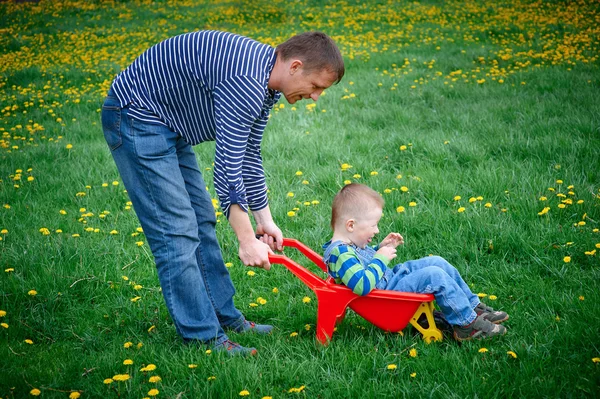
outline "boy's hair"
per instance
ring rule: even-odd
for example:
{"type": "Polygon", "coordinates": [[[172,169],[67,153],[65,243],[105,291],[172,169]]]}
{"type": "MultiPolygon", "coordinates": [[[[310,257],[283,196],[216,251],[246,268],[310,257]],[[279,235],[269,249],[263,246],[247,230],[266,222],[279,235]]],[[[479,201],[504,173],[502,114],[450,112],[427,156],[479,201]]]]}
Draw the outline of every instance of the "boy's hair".
{"type": "Polygon", "coordinates": [[[285,61],[291,58],[296,58],[302,61],[305,72],[309,72],[327,70],[337,75],[336,83],[340,82],[345,72],[344,62],[340,51],[333,40],[327,35],[321,32],[313,31],[296,35],[276,47],[275,53],[285,61]]]}
{"type": "Polygon", "coordinates": [[[374,205],[383,208],[384,204],[384,200],[376,191],[365,185],[357,183],[352,183],[343,187],[335,196],[332,205],[332,209],[331,226],[334,230],[337,222],[343,219],[351,218],[371,210],[374,205]]]}

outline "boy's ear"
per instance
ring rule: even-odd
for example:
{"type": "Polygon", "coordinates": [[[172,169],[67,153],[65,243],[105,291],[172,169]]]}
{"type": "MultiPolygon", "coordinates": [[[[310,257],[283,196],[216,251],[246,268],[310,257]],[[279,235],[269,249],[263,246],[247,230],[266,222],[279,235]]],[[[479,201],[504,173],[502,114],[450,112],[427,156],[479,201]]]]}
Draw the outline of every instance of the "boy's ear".
{"type": "Polygon", "coordinates": [[[348,219],[346,222],[345,226],[348,232],[353,232],[355,224],[355,220],[353,219],[348,219]]]}

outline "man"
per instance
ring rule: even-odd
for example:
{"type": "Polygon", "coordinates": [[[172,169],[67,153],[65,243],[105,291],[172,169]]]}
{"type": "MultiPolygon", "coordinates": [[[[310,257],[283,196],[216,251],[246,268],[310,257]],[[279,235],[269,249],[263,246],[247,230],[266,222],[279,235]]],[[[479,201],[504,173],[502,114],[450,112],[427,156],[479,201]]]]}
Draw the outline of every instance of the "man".
{"type": "Polygon", "coordinates": [[[215,139],[214,184],[223,210],[239,241],[239,257],[245,265],[270,269],[268,255],[275,249],[281,250],[283,234],[273,220],[268,204],[260,144],[270,111],[282,94],[291,105],[302,99],[317,100],[324,89],[340,81],[344,73],[343,58],[332,39],[320,32],[308,32],[292,37],[275,49],[242,36],[220,31],[199,31],[173,37],[151,47],[115,78],[102,109],[102,123],[105,137],[153,253],[165,302],[178,332],[185,341],[201,341],[229,354],[254,355],[257,351],[229,341],[225,331],[269,333],[273,326],[250,323],[233,304],[234,287],[224,263],[215,232],[216,219],[212,202],[201,174],[192,145],[215,139]],[[257,226],[254,231],[247,210],[252,212],[257,226]]]}

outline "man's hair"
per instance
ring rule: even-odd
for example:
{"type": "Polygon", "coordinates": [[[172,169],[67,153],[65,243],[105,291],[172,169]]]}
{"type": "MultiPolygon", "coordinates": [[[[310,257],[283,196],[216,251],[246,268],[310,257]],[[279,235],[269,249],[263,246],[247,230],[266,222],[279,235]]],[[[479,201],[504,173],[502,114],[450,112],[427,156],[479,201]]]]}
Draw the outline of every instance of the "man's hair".
{"type": "Polygon", "coordinates": [[[345,72],[344,62],[340,51],[334,41],[327,35],[321,32],[314,31],[295,35],[283,43],[277,46],[275,51],[276,55],[286,61],[292,58],[296,58],[302,61],[305,72],[309,72],[327,70],[337,75],[336,83],[340,82],[345,72]]]}
{"type": "Polygon", "coordinates": [[[352,183],[343,187],[335,196],[332,205],[332,209],[331,226],[334,230],[336,225],[340,220],[348,219],[367,212],[375,206],[383,208],[384,204],[384,200],[376,191],[365,185],[357,183],[352,183]]]}

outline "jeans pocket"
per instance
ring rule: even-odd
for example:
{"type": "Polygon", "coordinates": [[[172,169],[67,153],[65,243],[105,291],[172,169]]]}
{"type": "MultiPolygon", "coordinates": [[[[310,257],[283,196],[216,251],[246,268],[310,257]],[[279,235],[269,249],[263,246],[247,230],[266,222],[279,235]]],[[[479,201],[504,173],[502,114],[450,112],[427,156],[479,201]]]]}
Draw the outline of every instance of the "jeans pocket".
{"type": "Polygon", "coordinates": [[[121,109],[117,99],[109,97],[108,96],[102,108],[101,119],[105,139],[110,149],[113,150],[117,149],[122,144],[121,129],[121,109]]]}

